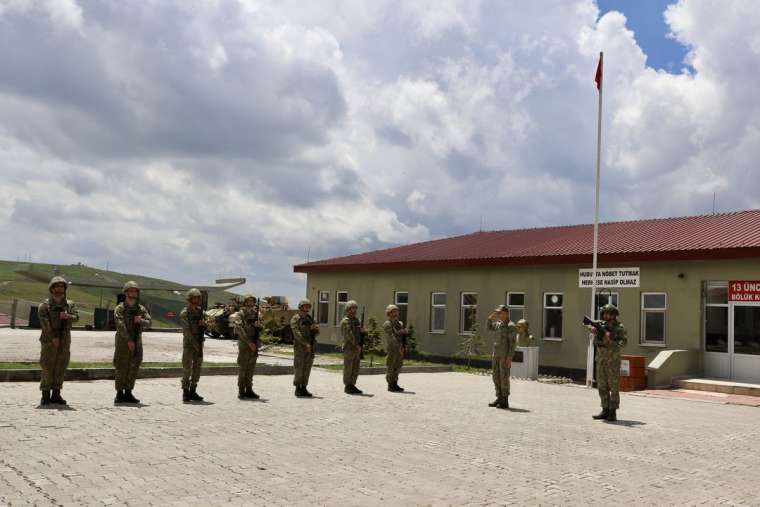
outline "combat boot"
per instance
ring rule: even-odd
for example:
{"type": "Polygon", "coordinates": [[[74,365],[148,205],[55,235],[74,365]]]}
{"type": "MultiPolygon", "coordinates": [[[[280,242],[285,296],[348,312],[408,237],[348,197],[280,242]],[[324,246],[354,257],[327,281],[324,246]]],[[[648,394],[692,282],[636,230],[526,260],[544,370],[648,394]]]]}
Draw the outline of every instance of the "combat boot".
{"type": "Polygon", "coordinates": [[[344,390],[345,393],[353,395],[363,393],[354,385],[347,385],[344,390]]]}
{"type": "Polygon", "coordinates": [[[182,399],[183,402],[190,402],[191,400],[190,392],[189,389],[185,388],[183,388],[183,392],[182,399]]]}
{"type": "Polygon", "coordinates": [[[616,414],[616,409],[610,409],[607,416],[606,420],[610,422],[614,422],[617,421],[616,414]]]}
{"type": "Polygon", "coordinates": [[[487,405],[490,407],[498,407],[500,401],[499,397],[492,402],[487,405]]]}
{"type": "Polygon", "coordinates": [[[297,397],[301,397],[303,396],[302,391],[302,386],[300,385],[296,385],[295,388],[294,395],[297,397]]]}
{"type": "Polygon", "coordinates": [[[249,399],[259,399],[260,397],[259,395],[255,393],[252,389],[252,387],[247,387],[245,393],[245,397],[249,399]]]}
{"type": "Polygon", "coordinates": [[[605,408],[598,414],[591,417],[595,420],[605,420],[608,418],[609,414],[609,410],[605,408]]]}
{"type": "Polygon", "coordinates": [[[307,390],[306,385],[302,385],[301,387],[302,391],[302,396],[305,397],[310,398],[314,395],[307,390]]]}
{"type": "Polygon", "coordinates": [[[396,392],[404,392],[404,389],[397,384],[399,383],[395,383],[395,386],[396,392]]]}
{"type": "Polygon", "coordinates": [[[191,401],[203,401],[203,397],[197,394],[196,389],[197,388],[193,387],[189,390],[189,396],[191,401]]]}
{"type": "Polygon", "coordinates": [[[363,394],[363,391],[359,389],[354,385],[352,386],[353,390],[353,394],[357,394],[358,395],[363,394]]]}
{"type": "Polygon", "coordinates": [[[125,389],[124,393],[123,400],[128,403],[139,404],[140,400],[134,397],[131,389],[125,389]]]}
{"type": "Polygon", "coordinates": [[[243,388],[239,388],[239,390],[238,399],[242,399],[241,400],[246,398],[245,391],[245,389],[243,388]]]}
{"type": "Polygon", "coordinates": [[[60,390],[55,388],[52,392],[52,396],[50,398],[50,402],[61,405],[67,405],[67,404],[66,400],[61,397],[60,390]]]}
{"type": "Polygon", "coordinates": [[[124,395],[124,390],[118,388],[116,396],[114,400],[114,403],[123,403],[125,402],[124,395]]]}
{"type": "Polygon", "coordinates": [[[42,392],[41,405],[47,405],[51,403],[51,395],[49,390],[43,390],[42,392]]]}
{"type": "Polygon", "coordinates": [[[509,409],[508,397],[502,397],[500,400],[498,406],[497,404],[497,408],[504,409],[509,409]]]}

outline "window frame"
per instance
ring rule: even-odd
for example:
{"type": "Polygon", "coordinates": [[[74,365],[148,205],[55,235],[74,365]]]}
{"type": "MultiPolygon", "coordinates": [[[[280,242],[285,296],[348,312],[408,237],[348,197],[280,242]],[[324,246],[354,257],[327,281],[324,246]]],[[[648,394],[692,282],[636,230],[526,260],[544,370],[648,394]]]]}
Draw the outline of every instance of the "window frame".
{"type": "Polygon", "coordinates": [[[711,287],[727,288],[726,289],[728,293],[728,281],[716,281],[705,281],[703,284],[703,305],[702,309],[703,313],[702,326],[702,353],[723,354],[729,354],[729,341],[730,327],[729,322],[730,306],[727,295],[726,303],[708,303],[708,292],[711,287]],[[726,308],[727,315],[726,316],[726,351],[724,352],[707,350],[707,331],[708,333],[707,318],[708,314],[707,309],[711,307],[726,308]]]}
{"type": "Polygon", "coordinates": [[[346,294],[346,301],[342,303],[343,313],[345,315],[345,307],[349,299],[349,292],[346,290],[337,290],[336,293],[336,300],[334,326],[339,327],[341,322],[343,318],[343,315],[339,315],[339,310],[341,307],[341,302],[338,300],[341,294],[346,294]]]}
{"type": "Polygon", "coordinates": [[[317,293],[317,299],[316,303],[317,307],[317,324],[321,326],[324,325],[329,325],[329,318],[330,290],[323,290],[319,289],[317,293]],[[326,322],[322,322],[322,310],[321,306],[324,302],[327,306],[324,317],[326,322]],[[326,295],[325,301],[322,301],[322,295],[326,295]]]}
{"type": "Polygon", "coordinates": [[[523,291],[507,291],[506,300],[506,305],[509,310],[510,321],[517,322],[512,318],[513,314],[513,310],[518,310],[522,311],[523,317],[521,318],[525,319],[525,313],[527,310],[527,305],[525,304],[527,299],[527,292],[523,291]],[[513,294],[521,294],[523,297],[523,305],[510,305],[510,296],[513,294]]]}
{"type": "Polygon", "coordinates": [[[560,337],[552,337],[542,336],[542,340],[546,341],[561,342],[564,340],[564,335],[563,331],[564,325],[564,292],[544,292],[542,298],[542,314],[543,318],[542,325],[542,330],[541,334],[545,335],[547,319],[547,310],[560,310],[561,314],[561,325],[559,331],[560,337]],[[547,296],[551,296],[554,295],[559,295],[562,299],[560,306],[553,306],[547,307],[547,296]]]}
{"type": "Polygon", "coordinates": [[[394,291],[394,303],[399,309],[399,318],[404,324],[408,326],[408,322],[407,321],[408,317],[409,299],[409,291],[394,291]],[[399,294],[406,294],[406,303],[399,303],[398,298],[399,294]],[[402,313],[402,306],[403,308],[404,311],[402,313]]]}
{"type": "Polygon", "coordinates": [[[467,331],[464,329],[466,309],[474,308],[476,317],[475,318],[475,322],[477,324],[478,292],[470,291],[461,291],[460,294],[460,308],[459,331],[459,336],[471,336],[475,334],[473,331],[467,331]],[[464,297],[467,295],[475,295],[476,299],[475,305],[464,305],[464,297]]]}
{"type": "Polygon", "coordinates": [[[448,299],[447,292],[437,291],[439,292],[431,292],[430,306],[430,310],[429,333],[434,334],[445,334],[446,330],[446,315],[447,311],[448,299]],[[433,318],[435,309],[440,309],[443,308],[443,325],[442,329],[433,329],[434,318],[433,318]],[[446,301],[443,305],[435,303],[435,295],[443,295],[446,297],[446,301]]]}
{"type": "MultiPolygon", "coordinates": [[[[619,303],[620,297],[619,292],[608,292],[600,293],[598,292],[594,295],[596,296],[595,307],[596,314],[595,319],[597,320],[601,320],[601,312],[600,310],[603,305],[599,306],[599,300],[600,296],[614,296],[616,301],[614,304],[620,312],[620,307],[619,303]]],[[[608,300],[612,298],[608,298],[608,300]]]]}
{"type": "Polygon", "coordinates": [[[667,328],[667,293],[663,291],[659,292],[641,292],[640,305],[640,337],[639,342],[640,346],[649,347],[654,347],[667,348],[667,336],[666,332],[667,328]],[[662,331],[663,339],[662,341],[653,341],[645,339],[646,327],[646,315],[649,313],[662,313],[663,317],[663,327],[662,331]],[[645,296],[652,296],[652,295],[665,297],[664,308],[648,308],[644,306],[645,296]]]}

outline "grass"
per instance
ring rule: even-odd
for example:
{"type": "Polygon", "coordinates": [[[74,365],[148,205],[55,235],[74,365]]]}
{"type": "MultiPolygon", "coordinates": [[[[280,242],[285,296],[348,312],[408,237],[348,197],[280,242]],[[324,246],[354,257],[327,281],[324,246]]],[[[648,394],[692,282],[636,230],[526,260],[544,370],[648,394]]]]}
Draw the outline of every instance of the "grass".
{"type": "MultiPolygon", "coordinates": [[[[39,363],[35,362],[0,362],[0,370],[15,369],[40,369],[39,363]]],[[[112,362],[71,362],[68,368],[72,369],[91,368],[113,368],[112,362]]],[[[147,368],[182,368],[182,362],[144,362],[140,367],[147,368]]],[[[211,362],[204,362],[203,367],[222,367],[237,366],[237,364],[232,362],[227,363],[211,362]]]]}

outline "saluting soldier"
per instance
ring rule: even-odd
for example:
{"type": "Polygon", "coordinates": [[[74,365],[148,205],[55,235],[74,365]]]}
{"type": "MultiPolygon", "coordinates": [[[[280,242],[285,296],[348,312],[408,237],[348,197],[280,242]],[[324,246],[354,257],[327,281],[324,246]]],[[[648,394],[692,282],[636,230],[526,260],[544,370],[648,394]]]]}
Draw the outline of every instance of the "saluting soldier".
{"type": "Polygon", "coordinates": [[[38,314],[42,331],[40,336],[41,348],[40,356],[41,376],[40,389],[42,393],[41,405],[47,405],[51,403],[63,405],[67,404],[60,394],[64,380],[65,373],[70,360],[71,327],[79,318],[78,312],[73,302],[66,298],[67,288],[67,282],[63,277],[55,276],[50,280],[48,288],[50,295],[46,300],[39,305],[38,314]]]}
{"type": "Polygon", "coordinates": [[[150,328],[151,322],[151,317],[147,310],[140,302],[140,290],[138,284],[132,280],[124,285],[123,292],[125,300],[117,305],[114,311],[114,316],[116,327],[114,360],[116,397],[114,403],[137,403],[141,402],[132,393],[143,357],[142,332],[150,328]]]}
{"type": "Polygon", "coordinates": [[[348,394],[364,394],[356,386],[360,365],[360,361],[365,330],[357,317],[358,305],[356,301],[352,300],[346,303],[346,315],[341,321],[340,325],[343,342],[344,364],[343,374],[344,392],[348,394]]]}
{"type": "Polygon", "coordinates": [[[316,338],[319,333],[319,327],[314,321],[310,313],[312,305],[308,299],[304,299],[298,302],[298,312],[291,318],[290,325],[294,340],[294,378],[293,383],[295,387],[295,397],[312,397],[312,395],[307,389],[308,382],[316,351],[316,338]]]}
{"type": "Polygon", "coordinates": [[[204,400],[196,391],[201,372],[203,360],[203,349],[205,338],[205,317],[202,307],[202,293],[196,288],[191,288],[186,295],[187,306],[180,312],[180,320],[183,333],[183,352],[182,356],[183,374],[182,380],[183,402],[200,401],[204,400]]]}
{"type": "Polygon", "coordinates": [[[239,351],[237,362],[239,366],[238,385],[238,399],[260,399],[259,395],[253,391],[252,384],[254,372],[261,345],[260,334],[263,327],[260,320],[259,311],[257,300],[252,294],[245,294],[243,298],[243,303],[239,310],[230,316],[230,322],[238,339],[238,347],[239,351]]]}
{"type": "Polygon", "coordinates": [[[402,392],[405,390],[398,385],[398,379],[403,363],[405,352],[406,338],[408,333],[404,326],[404,323],[399,320],[399,308],[395,305],[387,305],[386,312],[387,319],[383,324],[383,329],[386,341],[386,365],[387,369],[386,378],[389,392],[402,392]]]}
{"type": "Polygon", "coordinates": [[[599,414],[591,416],[597,420],[617,421],[616,412],[619,407],[619,386],[621,359],[621,351],[627,343],[627,331],[617,319],[619,312],[616,306],[607,303],[601,310],[602,321],[597,321],[604,326],[604,334],[597,332],[596,328],[589,326],[590,331],[595,335],[594,341],[596,352],[596,370],[597,384],[602,410],[599,414]]]}
{"type": "Polygon", "coordinates": [[[488,317],[488,328],[493,331],[494,341],[492,359],[492,375],[496,393],[496,399],[488,406],[506,409],[509,408],[508,398],[510,394],[510,373],[513,356],[516,350],[516,338],[517,330],[515,324],[509,320],[509,311],[507,307],[499,304],[488,317]]]}

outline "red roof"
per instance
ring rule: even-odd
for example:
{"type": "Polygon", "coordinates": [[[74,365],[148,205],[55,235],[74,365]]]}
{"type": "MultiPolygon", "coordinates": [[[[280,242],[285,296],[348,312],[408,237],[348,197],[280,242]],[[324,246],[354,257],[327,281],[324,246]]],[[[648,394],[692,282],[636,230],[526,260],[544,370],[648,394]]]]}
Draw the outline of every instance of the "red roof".
{"type": "MultiPolygon", "coordinates": [[[[541,228],[483,232],[423,242],[387,249],[311,262],[294,266],[294,272],[366,270],[430,267],[591,263],[593,243],[593,224],[541,228]]],[[[599,261],[603,262],[741,258],[760,257],[760,209],[739,212],[687,217],[606,223],[600,224],[599,241],[599,261]]]]}

